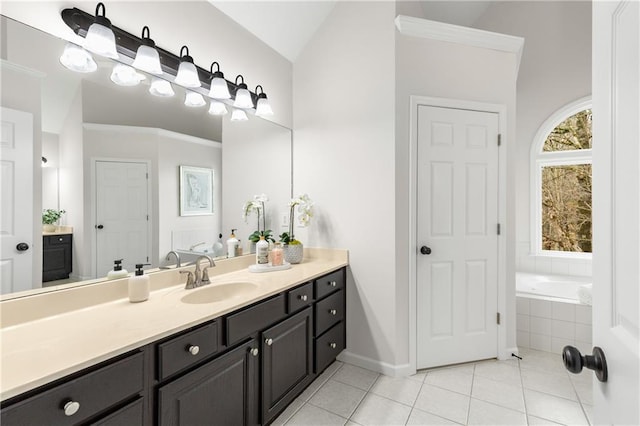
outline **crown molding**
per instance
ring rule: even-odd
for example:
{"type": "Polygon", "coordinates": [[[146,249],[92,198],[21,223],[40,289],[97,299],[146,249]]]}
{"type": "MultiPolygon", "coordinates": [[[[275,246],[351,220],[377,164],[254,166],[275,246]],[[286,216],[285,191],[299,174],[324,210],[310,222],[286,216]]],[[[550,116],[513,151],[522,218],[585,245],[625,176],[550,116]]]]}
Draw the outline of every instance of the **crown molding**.
{"type": "Polygon", "coordinates": [[[398,15],[394,21],[397,29],[403,35],[448,42],[506,52],[515,54],[517,59],[516,68],[516,76],[519,69],[524,45],[524,38],[450,24],[408,16],[398,15]]]}

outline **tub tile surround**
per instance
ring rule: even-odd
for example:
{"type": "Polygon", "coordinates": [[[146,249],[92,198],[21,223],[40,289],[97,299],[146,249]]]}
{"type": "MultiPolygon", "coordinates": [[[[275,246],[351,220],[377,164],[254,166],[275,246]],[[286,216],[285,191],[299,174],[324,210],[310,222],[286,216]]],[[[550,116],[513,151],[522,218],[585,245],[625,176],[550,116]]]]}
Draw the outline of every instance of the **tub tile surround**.
{"type": "Polygon", "coordinates": [[[525,272],[542,274],[563,275],[583,277],[592,277],[592,263],[591,259],[579,259],[563,257],[541,256],[531,255],[530,244],[527,240],[516,243],[516,270],[520,272],[525,272]]]}
{"type": "Polygon", "coordinates": [[[175,269],[150,274],[151,294],[148,301],[141,303],[128,303],[128,279],[123,279],[71,288],[65,290],[6,300],[0,303],[1,326],[0,330],[2,374],[0,378],[1,399],[6,399],[131,350],[245,306],[348,265],[348,251],[335,249],[305,249],[305,260],[288,270],[269,273],[249,273],[246,268],[256,260],[252,255],[218,262],[210,274],[212,284],[230,282],[254,282],[258,288],[250,293],[211,304],[187,304],[179,301],[184,295],[195,290],[184,290],[185,277],[175,269]]]}
{"type": "Polygon", "coordinates": [[[516,325],[518,346],[522,348],[529,348],[559,354],[565,345],[572,345],[584,352],[590,353],[592,348],[592,306],[544,300],[517,296],[516,301],[516,310],[517,314],[516,325]]]}
{"type": "Polygon", "coordinates": [[[467,425],[485,424],[498,425],[556,424],[589,425],[593,402],[591,389],[593,376],[590,372],[574,375],[565,371],[560,355],[524,348],[519,353],[523,360],[512,359],[504,361],[490,360],[422,371],[413,376],[405,378],[392,378],[348,364],[336,361],[299,397],[274,421],[273,425],[450,425],[458,424],[467,425]],[[345,411],[344,404],[326,404],[325,397],[329,392],[332,399],[349,401],[349,409],[345,411]]]}

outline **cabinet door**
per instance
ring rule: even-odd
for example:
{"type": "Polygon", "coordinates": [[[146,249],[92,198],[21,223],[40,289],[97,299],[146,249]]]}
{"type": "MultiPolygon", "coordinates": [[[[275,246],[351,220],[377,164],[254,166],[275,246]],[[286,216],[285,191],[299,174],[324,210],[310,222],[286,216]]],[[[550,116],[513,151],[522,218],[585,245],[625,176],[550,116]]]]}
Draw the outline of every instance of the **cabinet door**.
{"type": "Polygon", "coordinates": [[[262,333],[262,423],[266,424],[282,410],[313,380],[313,348],[312,335],[313,331],[312,310],[310,306],[304,310],[262,333]]]}
{"type": "Polygon", "coordinates": [[[257,398],[258,380],[258,348],[254,339],[245,344],[168,384],[161,387],[158,392],[159,425],[253,425],[258,423],[258,402],[257,398]]]}

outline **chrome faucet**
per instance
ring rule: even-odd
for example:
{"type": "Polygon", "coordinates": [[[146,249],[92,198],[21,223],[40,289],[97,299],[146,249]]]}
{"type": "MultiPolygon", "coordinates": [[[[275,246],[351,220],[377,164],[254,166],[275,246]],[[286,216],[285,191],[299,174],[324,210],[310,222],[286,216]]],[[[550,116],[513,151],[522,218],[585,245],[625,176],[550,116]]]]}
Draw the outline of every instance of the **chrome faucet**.
{"type": "Polygon", "coordinates": [[[197,258],[195,262],[195,271],[194,273],[195,277],[195,281],[194,286],[197,287],[209,284],[210,280],[208,274],[208,267],[215,267],[215,262],[210,256],[202,255],[197,258]],[[200,261],[204,259],[209,261],[209,266],[205,267],[204,270],[201,270],[200,265],[200,261]]]}
{"type": "Polygon", "coordinates": [[[172,254],[175,256],[176,260],[176,268],[180,268],[181,266],[181,260],[179,255],[175,250],[174,252],[173,250],[169,252],[166,257],[166,260],[169,261],[172,254]]]}
{"type": "Polygon", "coordinates": [[[201,245],[207,244],[205,243],[207,242],[201,242],[196,244],[195,244],[191,246],[190,245],[189,251],[192,251],[197,247],[201,245]]]}

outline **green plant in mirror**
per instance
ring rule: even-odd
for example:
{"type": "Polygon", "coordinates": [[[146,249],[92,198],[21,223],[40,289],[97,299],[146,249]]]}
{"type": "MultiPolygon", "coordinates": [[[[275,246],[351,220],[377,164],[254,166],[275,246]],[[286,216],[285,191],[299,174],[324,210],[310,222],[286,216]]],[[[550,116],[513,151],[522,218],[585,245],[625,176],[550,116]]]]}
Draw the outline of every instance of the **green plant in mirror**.
{"type": "Polygon", "coordinates": [[[257,243],[262,235],[267,241],[276,242],[272,235],[273,230],[266,230],[266,223],[265,202],[269,200],[266,194],[261,194],[259,195],[255,195],[253,200],[246,201],[243,207],[243,218],[247,224],[247,219],[250,214],[255,211],[257,215],[257,230],[252,233],[248,238],[251,242],[257,243]],[[262,215],[262,231],[260,225],[260,218],[262,215]]]}
{"type": "Polygon", "coordinates": [[[42,222],[43,224],[52,225],[56,223],[61,217],[65,212],[65,210],[44,209],[43,212],[42,218],[42,222]]]}

